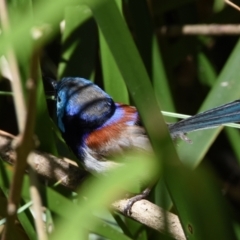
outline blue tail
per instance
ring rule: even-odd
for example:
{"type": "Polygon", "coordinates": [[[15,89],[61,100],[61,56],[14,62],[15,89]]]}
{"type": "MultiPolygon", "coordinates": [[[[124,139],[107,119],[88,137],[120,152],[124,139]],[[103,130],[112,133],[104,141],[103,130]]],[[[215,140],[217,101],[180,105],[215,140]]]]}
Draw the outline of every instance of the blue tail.
{"type": "Polygon", "coordinates": [[[172,124],[169,125],[169,130],[172,137],[175,138],[184,134],[192,131],[196,131],[201,129],[205,129],[217,127],[223,124],[229,123],[240,122],[240,100],[236,100],[236,101],[220,106],[204,112],[200,113],[196,115],[180,121],[176,123],[172,124]]]}

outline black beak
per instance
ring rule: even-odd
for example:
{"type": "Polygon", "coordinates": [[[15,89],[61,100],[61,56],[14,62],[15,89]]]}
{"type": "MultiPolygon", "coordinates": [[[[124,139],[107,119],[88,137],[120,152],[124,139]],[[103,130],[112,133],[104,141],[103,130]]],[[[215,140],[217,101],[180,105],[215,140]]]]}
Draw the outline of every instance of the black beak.
{"type": "Polygon", "coordinates": [[[58,81],[50,77],[46,76],[43,75],[42,77],[44,81],[48,82],[54,89],[55,90],[56,90],[57,82],[58,81]]]}

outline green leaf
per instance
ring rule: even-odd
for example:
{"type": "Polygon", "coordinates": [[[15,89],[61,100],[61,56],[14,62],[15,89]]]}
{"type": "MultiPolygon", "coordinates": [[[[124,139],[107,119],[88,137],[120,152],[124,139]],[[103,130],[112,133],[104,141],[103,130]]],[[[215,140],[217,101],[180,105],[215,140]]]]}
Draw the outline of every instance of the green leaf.
{"type": "Polygon", "coordinates": [[[216,12],[222,11],[225,6],[225,1],[223,0],[214,0],[213,11],[216,12]]]}
{"type": "Polygon", "coordinates": [[[216,71],[215,70],[210,62],[206,56],[203,52],[200,52],[197,57],[198,57],[198,73],[199,79],[202,83],[207,85],[208,86],[212,87],[216,81],[217,77],[216,71]]]}
{"type": "Polygon", "coordinates": [[[101,58],[103,75],[104,87],[105,90],[113,97],[114,101],[123,103],[128,104],[129,102],[129,98],[126,86],[122,77],[121,73],[120,73],[115,61],[109,48],[100,30],[100,40],[101,58]]]}
{"type": "Polygon", "coordinates": [[[95,66],[97,46],[97,30],[95,22],[92,18],[92,14],[90,10],[85,6],[81,5],[79,6],[71,6],[67,7],[65,11],[64,22],[64,26],[62,44],[62,55],[58,70],[58,74],[60,77],[69,76],[77,76],[87,78],[89,79],[92,74],[93,74],[95,66]]]}
{"type": "MultiPolygon", "coordinates": [[[[129,98],[127,89],[124,81],[116,63],[114,60],[113,56],[107,44],[101,31],[101,29],[99,29],[100,41],[101,59],[103,76],[104,88],[109,94],[113,97],[114,101],[123,103],[128,104],[129,102],[129,98]]],[[[121,12],[121,1],[117,0],[116,3],[121,12]]]]}
{"type": "Polygon", "coordinates": [[[42,81],[39,79],[37,95],[37,111],[36,115],[35,132],[40,142],[40,146],[39,148],[43,151],[51,153],[55,155],[58,155],[54,137],[54,133],[51,126],[51,122],[48,111],[47,106],[46,100],[44,92],[43,85],[42,81]]]}
{"type": "MultiPolygon", "coordinates": [[[[199,112],[209,109],[234,100],[240,98],[240,86],[237,79],[240,79],[240,73],[238,70],[238,66],[240,59],[240,40],[236,45],[228,59],[227,63],[225,65],[213,87],[200,108],[199,112]]],[[[179,156],[183,163],[193,168],[197,166],[203,158],[209,148],[221,130],[223,128],[219,127],[219,128],[211,130],[200,131],[188,134],[189,138],[192,140],[193,144],[188,144],[185,142],[180,142],[178,149],[179,156]]]]}
{"type": "Polygon", "coordinates": [[[174,193],[173,201],[178,210],[183,229],[186,235],[187,239],[219,239],[223,240],[228,239],[236,239],[236,237],[233,228],[233,223],[231,219],[227,204],[224,200],[214,179],[211,175],[207,168],[201,168],[194,171],[188,168],[182,166],[175,169],[178,171],[173,171],[173,169],[169,169],[166,177],[168,186],[171,187],[171,193],[174,193]],[[211,215],[211,223],[208,221],[211,215]],[[177,180],[179,184],[175,184],[177,180]]]}
{"type": "MultiPolygon", "coordinates": [[[[102,177],[98,179],[88,179],[79,190],[79,201],[78,206],[71,206],[70,204],[64,205],[65,217],[67,217],[67,221],[62,221],[56,228],[59,230],[54,234],[52,239],[65,239],[71,232],[82,231],[78,229],[87,229],[110,239],[130,239],[129,237],[111,227],[106,223],[101,222],[91,213],[96,213],[100,209],[110,205],[109,204],[123,195],[121,189],[126,187],[129,189],[133,187],[137,184],[139,175],[141,176],[145,168],[150,169],[148,173],[154,172],[154,167],[147,157],[146,159],[139,155],[134,157],[131,155],[128,160],[127,164],[114,170],[105,177],[102,177]]],[[[72,239],[79,239],[77,235],[75,236],[72,235],[72,239]]],[[[53,206],[58,212],[59,207],[53,206]]],[[[50,201],[48,205],[52,205],[50,201]]]]}

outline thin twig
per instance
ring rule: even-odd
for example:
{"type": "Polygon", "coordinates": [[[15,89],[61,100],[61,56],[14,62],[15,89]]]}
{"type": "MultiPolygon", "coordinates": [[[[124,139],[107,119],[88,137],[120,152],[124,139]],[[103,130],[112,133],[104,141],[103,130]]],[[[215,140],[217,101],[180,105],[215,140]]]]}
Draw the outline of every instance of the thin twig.
{"type": "MultiPolygon", "coordinates": [[[[44,222],[43,221],[43,210],[41,198],[40,193],[39,195],[38,180],[35,171],[30,165],[28,171],[29,171],[30,183],[30,193],[33,204],[34,218],[37,235],[39,240],[46,240],[48,239],[44,222]]],[[[32,162],[32,156],[30,153],[29,157],[29,161],[32,162]]]]}
{"type": "Polygon", "coordinates": [[[14,168],[14,172],[10,190],[8,206],[7,213],[7,219],[6,228],[3,235],[2,239],[10,239],[10,235],[13,227],[17,209],[20,200],[23,178],[27,164],[26,160],[28,155],[34,146],[33,138],[33,134],[36,114],[36,82],[29,82],[27,85],[30,94],[29,95],[26,120],[23,134],[17,138],[16,151],[17,160],[14,168]]]}
{"type": "Polygon", "coordinates": [[[170,26],[163,26],[159,28],[156,32],[156,33],[164,36],[173,37],[181,35],[187,36],[196,35],[205,35],[209,36],[212,35],[216,36],[227,35],[240,35],[240,25],[238,24],[197,24],[193,25],[186,25],[180,26],[176,25],[170,26]]]}
{"type": "Polygon", "coordinates": [[[11,96],[13,96],[13,93],[12,92],[0,91],[0,95],[11,96]]]}
{"type": "Polygon", "coordinates": [[[232,2],[228,0],[224,0],[225,3],[237,10],[240,11],[240,7],[232,2]]]}
{"type": "MultiPolygon", "coordinates": [[[[34,164],[34,169],[43,179],[47,179],[47,181],[56,182],[72,190],[76,189],[86,176],[86,172],[80,169],[69,161],[65,161],[62,159],[57,158],[49,154],[36,151],[32,152],[32,157],[34,164]]],[[[134,204],[131,210],[132,214],[128,216],[144,224],[145,225],[158,231],[172,236],[175,239],[183,240],[185,239],[182,228],[177,216],[171,213],[165,211],[154,204],[150,202],[145,200],[141,200],[134,204]],[[165,218],[166,216],[168,225],[165,229],[165,218]]],[[[2,131],[0,131],[0,158],[9,163],[13,165],[15,164],[15,156],[14,151],[11,147],[11,143],[15,137],[9,134],[2,131]]],[[[128,200],[119,200],[112,204],[113,208],[123,214],[128,200]]]]}
{"type": "MultiPolygon", "coordinates": [[[[42,217],[43,212],[41,211],[43,210],[41,198],[40,193],[38,187],[38,180],[35,172],[32,166],[34,164],[33,161],[32,156],[30,153],[28,157],[28,162],[30,166],[29,169],[30,185],[30,194],[33,202],[33,206],[35,217],[34,216],[35,226],[37,231],[37,235],[39,240],[47,240],[48,238],[45,230],[45,226],[42,217]]],[[[29,101],[33,101],[32,105],[35,109],[36,107],[36,100],[37,90],[38,80],[39,74],[38,76],[39,60],[39,51],[35,50],[32,55],[31,62],[30,73],[30,77],[28,81],[28,86],[30,94],[29,101]]],[[[32,135],[33,133],[35,120],[33,116],[31,121],[32,135]]],[[[36,116],[36,112],[32,112],[33,115],[36,116]]],[[[29,106],[30,108],[30,104],[29,102],[29,106]]],[[[29,112],[29,107],[28,110],[29,112]]]]}
{"type": "MultiPolygon", "coordinates": [[[[34,53],[31,70],[31,75],[30,79],[27,83],[27,87],[29,90],[28,109],[26,117],[26,109],[23,96],[23,91],[21,85],[20,77],[17,66],[17,62],[13,51],[11,49],[8,54],[8,59],[11,73],[12,77],[12,87],[14,95],[15,106],[17,115],[18,123],[20,134],[16,142],[16,151],[17,159],[16,164],[14,170],[13,179],[11,185],[8,203],[7,212],[7,217],[6,228],[3,234],[2,239],[11,239],[13,228],[14,230],[14,222],[16,215],[17,208],[20,200],[23,177],[27,164],[27,157],[31,150],[34,146],[33,139],[33,134],[35,122],[36,110],[36,92],[37,86],[38,54],[34,53]]],[[[0,15],[3,13],[1,20],[4,26],[4,30],[7,35],[9,28],[6,4],[4,0],[0,0],[1,5],[0,6],[1,10],[0,15]]]]}
{"type": "MultiPolygon", "coordinates": [[[[17,207],[20,200],[20,196],[24,171],[26,166],[26,159],[29,149],[25,148],[27,144],[28,139],[24,145],[17,147],[16,152],[18,160],[14,169],[14,175],[13,180],[11,184],[10,193],[8,201],[7,212],[7,220],[6,227],[2,236],[2,240],[11,239],[14,234],[14,222],[16,215],[17,207]]],[[[12,84],[11,84],[14,95],[14,99],[15,107],[17,115],[18,126],[20,134],[21,135],[24,131],[25,126],[26,122],[26,109],[21,84],[20,77],[18,69],[17,62],[13,49],[9,48],[7,57],[8,57],[9,64],[12,77],[12,84]]],[[[3,29],[4,36],[7,36],[10,30],[9,25],[8,14],[5,0],[0,0],[0,18],[3,29]]],[[[20,140],[21,136],[17,139],[20,140]]]]}
{"type": "MultiPolygon", "coordinates": [[[[8,61],[12,79],[11,80],[11,85],[14,95],[14,103],[17,117],[19,132],[23,132],[25,123],[26,113],[26,108],[24,100],[19,71],[16,58],[12,48],[9,48],[7,56],[8,61]]],[[[2,26],[3,32],[3,37],[8,36],[9,30],[10,32],[9,25],[8,14],[5,0],[0,0],[0,18],[2,26]]]]}

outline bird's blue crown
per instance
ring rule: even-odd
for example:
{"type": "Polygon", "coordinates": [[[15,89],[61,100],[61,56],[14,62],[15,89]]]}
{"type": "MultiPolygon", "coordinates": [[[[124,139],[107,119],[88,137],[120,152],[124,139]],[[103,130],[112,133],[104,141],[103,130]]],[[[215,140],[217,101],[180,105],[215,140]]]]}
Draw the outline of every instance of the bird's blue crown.
{"type": "Polygon", "coordinates": [[[65,132],[65,128],[66,124],[62,121],[67,121],[70,123],[74,118],[82,128],[89,129],[93,129],[97,128],[103,124],[108,119],[112,116],[116,108],[112,98],[101,89],[90,81],[83,78],[75,77],[67,77],[58,82],[55,87],[57,103],[57,111],[58,125],[62,132],[65,132]]]}

